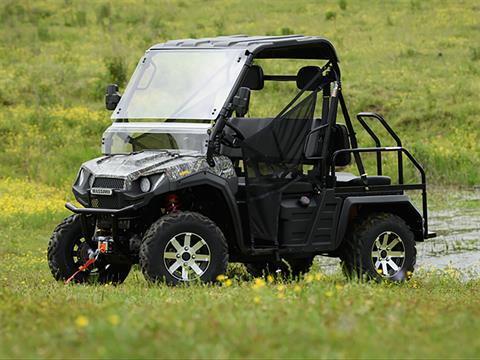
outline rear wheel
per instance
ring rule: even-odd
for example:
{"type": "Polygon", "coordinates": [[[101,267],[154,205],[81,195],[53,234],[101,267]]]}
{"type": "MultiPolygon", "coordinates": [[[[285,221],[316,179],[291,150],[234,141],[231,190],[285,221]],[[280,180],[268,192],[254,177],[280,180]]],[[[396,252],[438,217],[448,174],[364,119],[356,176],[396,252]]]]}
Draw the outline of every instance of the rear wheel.
{"type": "Polygon", "coordinates": [[[370,215],[354,224],[348,236],[342,245],[341,256],[343,271],[348,276],[356,276],[361,277],[365,275],[370,278],[396,280],[401,280],[408,279],[410,274],[414,271],[414,267],[416,260],[416,252],[414,236],[412,232],[404,220],[396,215],[389,213],[378,213],[370,215]]]}
{"type": "MultiPolygon", "coordinates": [[[[53,276],[57,280],[67,280],[81,266],[88,261],[93,245],[88,243],[84,237],[82,231],[80,215],[72,215],[57,226],[52,235],[48,247],[48,263],[53,276]]],[[[103,259],[99,258],[93,265],[84,271],[77,274],[74,279],[75,282],[80,283],[93,282],[118,284],[123,282],[128,275],[131,268],[131,264],[112,264],[107,262],[103,259]]]]}
{"type": "Polygon", "coordinates": [[[255,277],[259,277],[270,274],[276,274],[278,273],[286,277],[290,277],[294,278],[308,272],[312,266],[314,257],[307,257],[309,258],[292,259],[286,260],[279,263],[275,262],[265,262],[245,263],[248,272],[255,277]]]}
{"type": "Polygon", "coordinates": [[[226,241],[222,232],[210,219],[198,213],[192,212],[174,212],[161,218],[153,223],[145,235],[140,250],[140,265],[146,279],[153,282],[164,281],[172,285],[184,282],[191,282],[195,281],[210,282],[215,281],[218,275],[226,273],[228,258],[228,250],[226,241]]]}

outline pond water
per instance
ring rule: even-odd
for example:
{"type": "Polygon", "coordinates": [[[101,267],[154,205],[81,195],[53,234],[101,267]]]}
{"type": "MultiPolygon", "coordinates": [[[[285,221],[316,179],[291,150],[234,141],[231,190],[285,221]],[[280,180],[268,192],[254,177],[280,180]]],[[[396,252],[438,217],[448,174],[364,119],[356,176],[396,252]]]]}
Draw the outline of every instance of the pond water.
{"type": "MultiPolygon", "coordinates": [[[[438,234],[436,238],[427,240],[423,243],[417,243],[417,261],[416,270],[436,268],[441,269],[451,267],[459,270],[466,276],[476,275],[480,277],[480,191],[462,192],[452,201],[446,201],[444,205],[450,207],[447,209],[430,211],[429,228],[438,234]]],[[[322,271],[331,273],[339,269],[339,260],[322,257],[317,257],[322,271]]]]}
{"type": "Polygon", "coordinates": [[[444,268],[449,266],[461,270],[480,270],[480,206],[471,208],[455,208],[431,212],[430,228],[437,232],[437,237],[417,246],[418,253],[417,258],[418,268],[435,266],[440,268],[444,268]]]}

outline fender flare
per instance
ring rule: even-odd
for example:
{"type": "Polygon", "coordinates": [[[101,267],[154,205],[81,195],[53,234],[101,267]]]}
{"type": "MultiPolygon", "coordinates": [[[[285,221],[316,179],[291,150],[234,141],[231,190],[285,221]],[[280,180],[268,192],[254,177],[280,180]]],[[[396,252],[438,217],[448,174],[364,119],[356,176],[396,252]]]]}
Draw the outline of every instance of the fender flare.
{"type": "Polygon", "coordinates": [[[368,212],[376,212],[380,211],[389,212],[397,215],[404,219],[411,228],[414,233],[416,242],[420,242],[424,240],[423,235],[423,218],[420,212],[406,195],[385,195],[367,196],[347,197],[344,201],[340,213],[338,221],[335,242],[336,248],[338,248],[346,235],[350,222],[350,215],[352,210],[359,207],[366,208],[368,212]]]}
{"type": "Polygon", "coordinates": [[[235,194],[238,188],[238,181],[237,177],[226,179],[207,171],[201,171],[201,172],[190,175],[178,180],[174,183],[170,183],[170,191],[174,191],[197,186],[210,186],[215,189],[219,190],[229,210],[234,230],[235,238],[235,243],[242,253],[247,251],[243,242],[243,235],[242,224],[239,210],[236,201],[235,194]]]}

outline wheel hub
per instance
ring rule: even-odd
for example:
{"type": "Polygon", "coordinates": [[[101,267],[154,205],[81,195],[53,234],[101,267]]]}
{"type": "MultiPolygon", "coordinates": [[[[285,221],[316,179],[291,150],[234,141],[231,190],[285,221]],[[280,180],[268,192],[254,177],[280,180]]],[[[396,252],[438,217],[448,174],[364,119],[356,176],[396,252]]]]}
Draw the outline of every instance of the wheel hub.
{"type": "MultiPolygon", "coordinates": [[[[94,253],[92,249],[86,241],[78,241],[74,246],[72,256],[73,254],[73,260],[76,267],[82,266],[90,259],[90,255],[94,253]]],[[[98,259],[95,264],[84,271],[89,277],[94,278],[98,276],[99,269],[97,264],[102,261],[98,259]]]]}
{"type": "Polygon", "coordinates": [[[210,248],[204,239],[199,234],[183,232],[172,237],[165,247],[163,255],[164,259],[164,263],[168,271],[172,276],[181,281],[191,281],[197,279],[203,275],[209,266],[211,257],[210,248]]]}
{"type": "Polygon", "coordinates": [[[383,277],[393,277],[401,271],[405,261],[405,246],[403,241],[399,235],[391,231],[385,231],[376,238],[372,246],[372,252],[371,254],[372,264],[377,272],[383,277]]]}
{"type": "Polygon", "coordinates": [[[90,252],[92,252],[92,250],[89,245],[85,242],[83,242],[79,245],[78,250],[78,258],[79,260],[82,264],[88,261],[89,259],[90,252]]]}

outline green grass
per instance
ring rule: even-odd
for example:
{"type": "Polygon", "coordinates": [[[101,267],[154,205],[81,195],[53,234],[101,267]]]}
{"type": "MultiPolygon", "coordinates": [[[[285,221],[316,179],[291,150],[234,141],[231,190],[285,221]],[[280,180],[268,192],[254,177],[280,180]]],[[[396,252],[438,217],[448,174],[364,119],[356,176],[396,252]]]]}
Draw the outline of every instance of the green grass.
{"type": "MultiPolygon", "coordinates": [[[[408,283],[394,285],[348,282],[339,274],[318,276],[318,267],[300,281],[257,288],[239,265],[231,268],[228,275],[235,280],[231,286],[194,286],[174,288],[148,285],[136,268],[122,286],[65,286],[52,280],[46,261],[46,245],[53,228],[67,213],[61,205],[72,198],[70,186],[81,163],[99,154],[101,133],[111,123],[102,99],[106,83],[117,82],[123,88],[144,50],[153,44],[171,39],[241,33],[276,35],[297,33],[326,36],[337,46],[343,73],[343,88],[352,115],[360,111],[378,111],[396,128],[407,146],[426,167],[429,181],[437,188],[431,205],[437,209],[459,206],[478,207],[478,201],[452,192],[480,183],[480,147],[478,139],[480,105],[478,101],[480,65],[479,5],[474,0],[462,1],[300,1],[216,0],[114,1],[4,0],[0,5],[0,241],[0,358],[135,357],[252,357],[366,357],[478,357],[480,353],[479,279],[460,281],[455,271],[419,273],[408,283]]],[[[252,113],[271,116],[282,107],[291,92],[273,84],[271,95],[252,94],[252,113]]],[[[294,70],[294,64],[264,64],[270,72],[294,70]]],[[[371,145],[359,130],[362,145],[371,145]]]]}
{"type": "Polygon", "coordinates": [[[2,273],[0,279],[0,357],[75,357],[127,358],[132,357],[206,358],[245,357],[259,358],[286,357],[417,357],[476,357],[480,352],[480,301],[477,295],[480,288],[480,280],[460,281],[455,271],[434,272],[419,274],[406,284],[359,283],[345,280],[342,275],[321,275],[316,268],[303,280],[283,284],[274,283],[259,287],[236,266],[228,273],[234,280],[231,286],[206,286],[196,285],[176,288],[149,285],[138,270],[134,270],[122,286],[65,286],[52,280],[46,262],[45,243],[56,220],[34,215],[27,218],[34,228],[16,223],[0,235],[2,273]]]}
{"type": "MultiPolygon", "coordinates": [[[[377,283],[362,283],[346,280],[340,272],[330,275],[324,274],[316,263],[310,273],[300,280],[274,283],[252,279],[241,265],[231,264],[226,276],[233,281],[223,281],[223,285],[193,285],[174,288],[147,283],[138,269],[134,268],[124,284],[116,287],[109,285],[65,285],[54,281],[49,271],[46,258],[46,243],[54,226],[68,213],[64,210],[55,211],[41,205],[31,211],[26,207],[14,215],[3,214],[0,218],[0,262],[2,266],[0,282],[0,357],[26,358],[81,357],[118,358],[142,357],[183,358],[187,357],[208,358],[244,357],[255,358],[290,357],[335,358],[357,357],[372,358],[479,357],[480,341],[477,335],[480,330],[480,281],[477,274],[463,281],[463,275],[453,269],[418,271],[409,282],[399,284],[377,283]]],[[[434,202],[447,206],[455,198],[433,191],[434,202]]],[[[44,188],[42,195],[52,190],[44,188]]]]}

